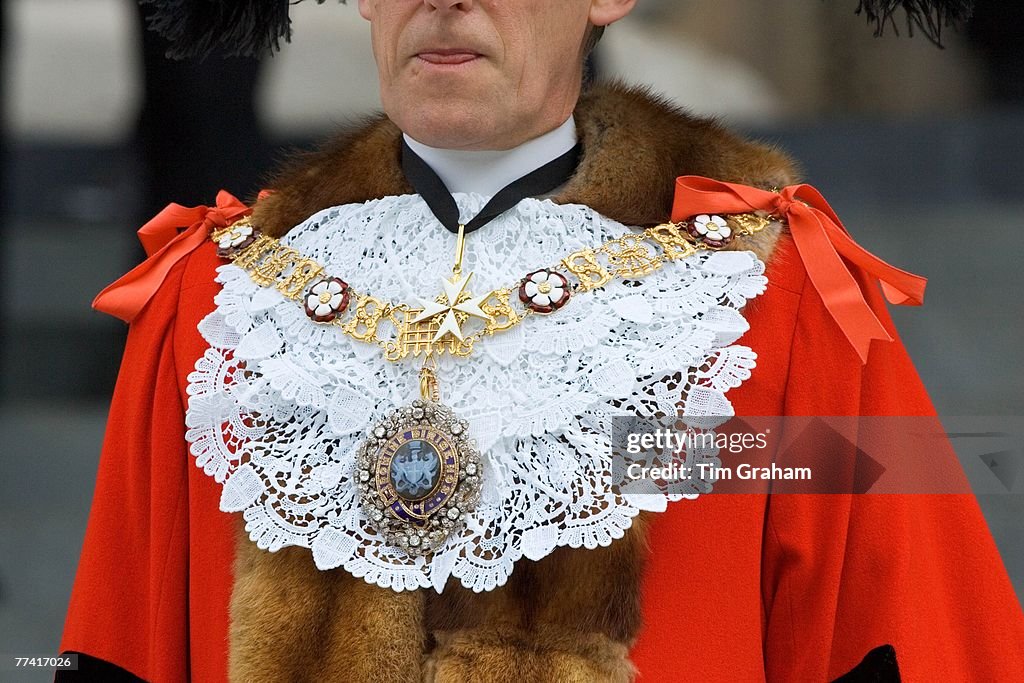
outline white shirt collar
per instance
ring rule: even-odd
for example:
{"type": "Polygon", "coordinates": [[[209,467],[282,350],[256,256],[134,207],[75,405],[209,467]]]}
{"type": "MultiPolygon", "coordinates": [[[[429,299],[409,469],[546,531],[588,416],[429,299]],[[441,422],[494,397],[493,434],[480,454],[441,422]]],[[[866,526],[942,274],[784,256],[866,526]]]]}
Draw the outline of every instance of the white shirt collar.
{"type": "Polygon", "coordinates": [[[509,150],[493,151],[476,151],[441,149],[425,145],[403,134],[406,143],[436,172],[451,193],[476,193],[487,196],[492,196],[509,184],[570,150],[578,142],[574,117],[570,116],[560,127],[509,150]]]}

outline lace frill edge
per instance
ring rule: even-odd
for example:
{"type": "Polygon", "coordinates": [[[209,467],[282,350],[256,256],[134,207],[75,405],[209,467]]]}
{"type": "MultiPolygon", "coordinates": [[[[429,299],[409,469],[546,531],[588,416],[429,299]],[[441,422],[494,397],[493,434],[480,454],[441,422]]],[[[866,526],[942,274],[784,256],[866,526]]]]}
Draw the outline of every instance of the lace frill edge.
{"type": "MultiPolygon", "coordinates": [[[[625,534],[640,511],[664,512],[669,502],[695,498],[700,493],[681,491],[660,496],[627,494],[607,503],[614,515],[585,531],[553,524],[508,529],[518,542],[505,541],[498,560],[483,560],[467,551],[464,542],[436,553],[428,564],[422,558],[408,559],[380,545],[381,539],[370,538],[358,519],[358,512],[350,505],[347,522],[322,516],[311,529],[299,529],[275,511],[272,498],[286,495],[268,475],[237,461],[244,446],[261,438],[260,425],[248,424],[238,408],[241,399],[250,400],[253,389],[234,384],[231,378],[232,351],[237,352],[254,328],[253,315],[226,317],[215,311],[201,323],[201,331],[211,345],[189,377],[188,441],[197,465],[222,485],[221,510],[243,513],[250,538],[262,549],[273,552],[291,544],[309,548],[319,570],[342,569],[379,587],[397,591],[432,587],[439,593],[452,575],[468,588],[481,593],[503,585],[522,556],[538,561],[560,546],[594,548],[608,545],[625,534]],[[232,437],[224,439],[226,426],[232,437]]],[[[697,327],[714,333],[715,342],[692,368],[695,380],[686,393],[683,414],[708,429],[723,416],[734,415],[726,393],[748,379],[756,365],[756,354],[749,348],[733,344],[747,328],[717,326],[713,309],[708,319],[696,318],[697,327]]],[[[716,252],[700,264],[707,275],[723,276],[735,286],[723,288],[717,309],[734,311],[765,290],[764,266],[751,252],[716,252]],[[747,258],[746,267],[738,267],[742,258],[747,258]]],[[[220,270],[226,286],[234,280],[227,267],[220,270]]],[[[314,517],[325,514],[323,507],[309,512],[314,517]]],[[[341,484],[345,476],[338,474],[335,484],[341,484]]]]}

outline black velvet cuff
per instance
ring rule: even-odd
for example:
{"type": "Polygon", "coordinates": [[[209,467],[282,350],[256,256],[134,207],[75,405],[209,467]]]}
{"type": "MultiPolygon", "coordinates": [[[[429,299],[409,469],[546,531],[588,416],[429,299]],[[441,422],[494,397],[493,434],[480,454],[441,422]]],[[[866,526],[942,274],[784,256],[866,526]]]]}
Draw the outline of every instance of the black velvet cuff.
{"type": "Polygon", "coordinates": [[[892,645],[887,644],[875,648],[867,653],[863,660],[854,669],[834,680],[833,683],[899,683],[901,679],[897,663],[895,650],[892,645]]]}
{"type": "Polygon", "coordinates": [[[77,683],[93,681],[107,683],[146,683],[142,679],[117,666],[106,661],[87,654],[70,651],[60,654],[78,654],[78,670],[60,670],[55,673],[54,683],[77,683]]]}

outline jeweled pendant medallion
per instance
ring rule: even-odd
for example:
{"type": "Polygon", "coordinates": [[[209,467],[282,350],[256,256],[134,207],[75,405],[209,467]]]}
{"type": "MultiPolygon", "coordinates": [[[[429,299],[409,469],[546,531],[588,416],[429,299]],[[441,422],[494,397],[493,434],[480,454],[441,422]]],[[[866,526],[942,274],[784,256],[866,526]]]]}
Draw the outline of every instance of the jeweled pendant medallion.
{"type": "Polygon", "coordinates": [[[411,405],[398,408],[373,427],[357,453],[357,478],[361,503],[373,527],[382,535],[389,546],[399,548],[412,556],[426,555],[440,547],[447,537],[463,528],[465,516],[476,507],[480,492],[481,459],[474,440],[468,437],[468,422],[457,417],[449,407],[428,399],[416,399],[411,405]]]}

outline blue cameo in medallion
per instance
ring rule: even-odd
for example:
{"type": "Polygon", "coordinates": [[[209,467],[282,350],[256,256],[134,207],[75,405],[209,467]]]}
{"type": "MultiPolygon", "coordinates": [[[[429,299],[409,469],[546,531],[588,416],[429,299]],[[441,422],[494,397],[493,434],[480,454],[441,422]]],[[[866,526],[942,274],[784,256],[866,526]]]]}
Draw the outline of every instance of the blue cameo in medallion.
{"type": "Polygon", "coordinates": [[[464,527],[466,515],[472,513],[480,499],[481,457],[474,442],[467,434],[468,423],[456,417],[448,407],[434,401],[414,400],[411,406],[396,409],[375,425],[359,449],[357,482],[361,505],[369,523],[385,540],[387,545],[403,551],[413,558],[426,556],[438,549],[451,535],[464,527]]]}
{"type": "Polygon", "coordinates": [[[434,446],[428,441],[421,439],[412,439],[404,443],[397,449],[391,462],[390,479],[396,493],[403,499],[409,501],[421,499],[435,489],[441,474],[441,458],[434,446]]]}

